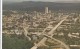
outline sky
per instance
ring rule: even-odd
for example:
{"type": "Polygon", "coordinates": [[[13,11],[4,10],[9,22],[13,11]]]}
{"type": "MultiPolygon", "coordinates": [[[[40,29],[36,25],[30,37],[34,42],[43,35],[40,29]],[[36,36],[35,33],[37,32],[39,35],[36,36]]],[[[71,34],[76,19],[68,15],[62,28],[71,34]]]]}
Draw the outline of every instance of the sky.
{"type": "Polygon", "coordinates": [[[4,3],[4,1],[11,2],[17,2],[28,1],[42,1],[47,2],[45,1],[56,2],[61,2],[59,1],[68,2],[80,2],[80,0],[3,0],[4,3]]]}

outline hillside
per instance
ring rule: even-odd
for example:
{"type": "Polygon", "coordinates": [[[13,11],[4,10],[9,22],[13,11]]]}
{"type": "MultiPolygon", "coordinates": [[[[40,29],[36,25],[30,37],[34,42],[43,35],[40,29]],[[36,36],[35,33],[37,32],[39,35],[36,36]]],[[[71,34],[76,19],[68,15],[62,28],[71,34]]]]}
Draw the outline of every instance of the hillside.
{"type": "Polygon", "coordinates": [[[46,7],[49,7],[50,10],[63,10],[61,9],[66,10],[80,10],[80,3],[62,3],[48,2],[41,2],[29,1],[25,1],[23,2],[12,3],[8,4],[10,3],[7,4],[3,3],[3,10],[11,10],[9,9],[14,10],[28,10],[26,11],[31,10],[31,11],[35,10],[39,11],[42,10],[43,12],[44,8],[44,7],[48,6],[46,7]]]}

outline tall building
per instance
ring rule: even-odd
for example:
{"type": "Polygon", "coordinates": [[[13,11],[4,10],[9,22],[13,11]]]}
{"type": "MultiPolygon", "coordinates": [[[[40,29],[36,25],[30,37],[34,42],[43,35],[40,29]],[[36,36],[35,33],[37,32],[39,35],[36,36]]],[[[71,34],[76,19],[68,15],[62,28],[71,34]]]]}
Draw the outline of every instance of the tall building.
{"type": "Polygon", "coordinates": [[[48,7],[45,7],[45,13],[48,13],[48,7]]]}

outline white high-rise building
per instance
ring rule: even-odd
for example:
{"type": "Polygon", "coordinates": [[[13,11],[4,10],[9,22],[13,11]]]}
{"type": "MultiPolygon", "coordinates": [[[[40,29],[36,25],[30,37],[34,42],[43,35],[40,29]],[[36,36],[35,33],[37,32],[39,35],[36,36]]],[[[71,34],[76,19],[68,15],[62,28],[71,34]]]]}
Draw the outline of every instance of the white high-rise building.
{"type": "Polygon", "coordinates": [[[48,13],[48,7],[45,7],[45,13],[48,13]]]}

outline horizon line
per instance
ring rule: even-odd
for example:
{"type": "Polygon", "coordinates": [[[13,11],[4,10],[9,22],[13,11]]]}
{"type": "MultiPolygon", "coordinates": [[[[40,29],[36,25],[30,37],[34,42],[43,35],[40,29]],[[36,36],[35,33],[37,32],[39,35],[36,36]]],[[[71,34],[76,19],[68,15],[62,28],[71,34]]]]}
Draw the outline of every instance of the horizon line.
{"type": "Polygon", "coordinates": [[[12,2],[10,3],[14,2],[12,3],[21,2],[48,2],[59,3],[80,3],[80,1],[2,1],[3,3],[6,2],[6,3],[9,2],[7,3],[12,2]]]}

